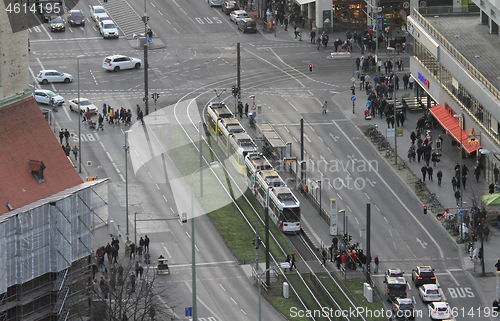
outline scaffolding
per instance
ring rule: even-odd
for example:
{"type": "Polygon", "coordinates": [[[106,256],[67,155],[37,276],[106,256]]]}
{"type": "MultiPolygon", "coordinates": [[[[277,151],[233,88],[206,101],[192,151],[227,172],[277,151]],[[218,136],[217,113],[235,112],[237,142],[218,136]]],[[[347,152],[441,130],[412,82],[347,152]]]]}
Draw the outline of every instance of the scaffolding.
{"type": "Polygon", "coordinates": [[[92,268],[93,231],[96,225],[107,219],[108,203],[108,178],[83,183],[0,216],[0,321],[15,320],[61,320],[76,319],[83,320],[90,319],[90,303],[92,268]]]}

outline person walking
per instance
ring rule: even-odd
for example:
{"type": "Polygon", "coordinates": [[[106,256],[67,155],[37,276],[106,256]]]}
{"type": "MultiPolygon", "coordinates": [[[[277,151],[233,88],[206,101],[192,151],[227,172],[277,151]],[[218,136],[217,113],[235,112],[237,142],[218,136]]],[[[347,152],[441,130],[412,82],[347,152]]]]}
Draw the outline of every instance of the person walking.
{"type": "Polygon", "coordinates": [[[425,182],[426,178],[427,171],[427,167],[425,165],[423,166],[422,166],[421,170],[423,177],[423,182],[425,182]]]}
{"type": "Polygon", "coordinates": [[[441,170],[442,169],[438,170],[437,174],[438,184],[439,188],[441,186],[442,178],[443,175],[441,170]]]}
{"type": "Polygon", "coordinates": [[[310,33],[310,41],[313,45],[315,42],[316,36],[316,32],[314,28],[313,28],[311,32],[310,33]]]}
{"type": "Polygon", "coordinates": [[[150,240],[146,234],[144,240],[144,245],[145,253],[149,253],[149,248],[150,240]]]}
{"type": "Polygon", "coordinates": [[[248,113],[249,107],[248,103],[245,103],[245,105],[244,112],[247,118],[248,118],[248,113]]]}
{"type": "Polygon", "coordinates": [[[463,175],[461,181],[462,181],[463,189],[467,188],[466,187],[466,177],[467,176],[463,175]]]}
{"type": "Polygon", "coordinates": [[[295,254],[297,253],[293,252],[292,254],[291,261],[291,266],[290,270],[291,272],[294,266],[296,269],[295,261],[295,254]]]}
{"type": "Polygon", "coordinates": [[[416,135],[414,131],[412,131],[411,135],[410,133],[410,138],[412,142],[412,144],[414,144],[416,140],[416,135]]]}
{"type": "Polygon", "coordinates": [[[481,171],[478,165],[477,165],[474,170],[474,174],[476,178],[477,183],[479,183],[479,179],[481,172],[481,171]]]}
{"type": "Polygon", "coordinates": [[[432,181],[433,181],[433,168],[430,166],[427,167],[427,172],[429,180],[432,181]]]}
{"type": "Polygon", "coordinates": [[[64,132],[62,128],[61,129],[59,133],[60,144],[62,145],[63,140],[64,136],[64,132]]]}
{"type": "Polygon", "coordinates": [[[140,120],[142,125],[144,125],[143,116],[143,112],[141,109],[138,116],[139,117],[139,121],[140,120]]]}
{"type": "Polygon", "coordinates": [[[327,257],[327,253],[325,248],[323,248],[322,251],[322,261],[323,261],[322,265],[325,266],[327,257]]]}
{"type": "Polygon", "coordinates": [[[64,134],[64,135],[66,142],[66,144],[69,144],[69,140],[70,134],[68,130],[66,128],[64,134]]]}
{"type": "Polygon", "coordinates": [[[79,150],[77,146],[75,145],[73,149],[72,150],[75,160],[76,162],[78,153],[79,150]]]}
{"type": "Polygon", "coordinates": [[[287,29],[289,21],[288,17],[285,17],[284,22],[285,27],[285,31],[287,31],[287,29]]]}
{"type": "Polygon", "coordinates": [[[323,113],[326,114],[327,112],[327,101],[325,100],[322,107],[323,109],[323,113]]]}
{"type": "Polygon", "coordinates": [[[451,181],[454,193],[457,189],[457,181],[456,177],[453,177],[451,181]]]}
{"type": "Polygon", "coordinates": [[[374,272],[376,274],[378,273],[379,267],[379,259],[377,255],[374,260],[375,265],[374,272]]]}
{"type": "Polygon", "coordinates": [[[454,195],[456,199],[456,205],[459,206],[460,206],[460,197],[461,195],[459,190],[456,190],[454,195]]]}

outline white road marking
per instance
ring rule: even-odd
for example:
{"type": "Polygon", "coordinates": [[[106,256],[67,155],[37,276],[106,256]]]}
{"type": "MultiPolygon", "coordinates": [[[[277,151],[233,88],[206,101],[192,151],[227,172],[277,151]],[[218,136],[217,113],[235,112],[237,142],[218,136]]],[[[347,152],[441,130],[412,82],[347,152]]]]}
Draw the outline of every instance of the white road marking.
{"type": "Polygon", "coordinates": [[[158,190],[160,190],[160,186],[159,188],[158,184],[155,183],[155,187],[156,186],[158,190]]]}
{"type": "Polygon", "coordinates": [[[148,173],[151,179],[152,178],[153,178],[150,172],[148,172],[148,173]]]}
{"type": "MultiPolygon", "coordinates": [[[[344,200],[343,199],[340,195],[339,193],[336,193],[340,200],[344,200]]],[[[329,185],[331,186],[330,182],[329,185]]]]}
{"type": "Polygon", "coordinates": [[[385,216],[383,217],[387,224],[389,224],[389,223],[386,217],[385,216]]]}
{"type": "Polygon", "coordinates": [[[109,160],[112,162],[113,162],[113,158],[112,160],[111,156],[109,152],[106,152],[106,156],[107,155],[109,160]]]}
{"type": "Polygon", "coordinates": [[[190,234],[186,231],[184,232],[187,234],[188,238],[190,238],[191,240],[191,238],[190,234]]]}
{"type": "MultiPolygon", "coordinates": [[[[198,302],[200,302],[215,318],[219,320],[222,320],[215,312],[211,310],[209,306],[203,301],[198,297],[200,296],[196,296],[198,302]]],[[[186,286],[188,287],[192,294],[192,289],[188,282],[189,281],[185,281],[186,286]]]]}
{"type": "Polygon", "coordinates": [[[395,249],[397,249],[396,244],[397,243],[393,242],[393,245],[395,249]]]}
{"type": "Polygon", "coordinates": [[[460,286],[459,282],[457,280],[452,274],[449,269],[448,271],[447,269],[448,274],[452,279],[457,286],[460,286]]]}
{"type": "Polygon", "coordinates": [[[230,298],[236,306],[237,305],[238,305],[236,301],[231,297],[230,298]]]}
{"type": "Polygon", "coordinates": [[[347,209],[352,212],[352,211],[348,205],[346,205],[347,209]]]}
{"type": "Polygon", "coordinates": [[[158,9],[159,14],[163,16],[162,12],[159,10],[158,9]]]}
{"type": "Polygon", "coordinates": [[[242,309],[240,309],[242,313],[246,315],[246,312],[242,309]]]}
{"type": "Polygon", "coordinates": [[[165,247],[163,247],[165,251],[169,257],[169,258],[173,258],[172,257],[170,253],[167,248],[168,247],[163,246],[165,247]]]}
{"type": "Polygon", "coordinates": [[[171,206],[170,209],[172,212],[173,213],[175,214],[174,210],[173,210],[171,206]]]}
{"type": "Polygon", "coordinates": [[[355,215],[355,219],[357,223],[358,225],[359,223],[359,222],[356,216],[355,215]]]}
{"type": "Polygon", "coordinates": [[[223,290],[224,291],[226,292],[225,288],[221,285],[223,284],[219,284],[219,285],[223,290]]]}
{"type": "Polygon", "coordinates": [[[393,230],[389,229],[389,234],[390,232],[391,238],[393,236],[392,231],[393,230]]]}
{"type": "Polygon", "coordinates": [[[380,211],[380,210],[377,205],[374,205],[377,210],[380,211]]]}
{"type": "Polygon", "coordinates": [[[367,194],[366,192],[364,193],[369,200],[370,198],[367,194]]]}
{"type": "Polygon", "coordinates": [[[125,184],[126,181],[122,174],[119,174],[120,177],[125,184]]]}
{"type": "Polygon", "coordinates": [[[166,202],[168,202],[167,198],[164,196],[166,195],[162,195],[166,202]]]}

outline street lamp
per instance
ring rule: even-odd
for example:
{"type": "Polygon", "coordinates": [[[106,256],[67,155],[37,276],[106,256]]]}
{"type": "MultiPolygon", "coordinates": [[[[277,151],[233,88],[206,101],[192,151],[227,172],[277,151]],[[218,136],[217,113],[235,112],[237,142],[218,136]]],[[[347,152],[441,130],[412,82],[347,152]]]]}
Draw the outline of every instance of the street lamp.
{"type": "Polygon", "coordinates": [[[197,321],[197,311],[196,288],[196,277],[195,254],[195,235],[194,212],[194,184],[193,179],[195,174],[198,172],[208,168],[219,168],[219,162],[211,162],[210,164],[201,167],[195,170],[195,171],[191,176],[191,203],[192,225],[192,233],[191,237],[192,241],[192,308],[193,316],[192,320],[197,321]]]}
{"type": "Polygon", "coordinates": [[[81,157],[82,153],[81,144],[81,123],[80,118],[81,114],[80,101],[80,81],[79,64],[79,59],[85,57],[85,55],[80,55],[78,56],[77,57],[77,89],[78,109],[78,131],[79,137],[78,135],[79,146],[78,151],[79,149],[79,173],[82,173],[81,164],[81,157]]]}
{"type": "Polygon", "coordinates": [[[126,191],[126,232],[127,242],[129,239],[129,216],[128,195],[128,155],[129,151],[128,138],[128,133],[133,131],[132,130],[128,130],[126,131],[125,132],[125,143],[123,147],[124,147],[125,157],[125,171],[126,191]]]}
{"type": "MultiPolygon", "coordinates": [[[[462,156],[463,150],[462,152],[463,144],[463,136],[462,138],[463,129],[462,127],[463,115],[459,115],[455,114],[454,116],[455,118],[459,118],[460,126],[460,155],[459,159],[460,173],[460,181],[459,179],[460,184],[459,188],[460,192],[460,209],[462,206],[462,199],[463,201],[462,192],[462,188],[463,184],[462,179],[463,181],[462,166],[462,156]]],[[[461,237],[463,236],[462,234],[461,237]]]]}
{"type": "Polygon", "coordinates": [[[321,199],[322,193],[321,188],[322,180],[317,180],[316,182],[318,186],[319,190],[319,202],[318,200],[319,208],[319,213],[321,216],[321,199]]]}
{"type": "MultiPolygon", "coordinates": [[[[396,94],[395,71],[393,74],[393,98],[394,118],[394,122],[397,126],[398,122],[396,120],[397,116],[396,107],[396,94]]],[[[396,129],[395,127],[394,133],[395,145],[394,149],[395,165],[398,165],[397,160],[397,136],[396,129]]],[[[394,67],[394,63],[396,60],[396,52],[395,48],[391,47],[387,47],[387,50],[392,51],[394,57],[392,66],[393,65],[394,67]]]]}

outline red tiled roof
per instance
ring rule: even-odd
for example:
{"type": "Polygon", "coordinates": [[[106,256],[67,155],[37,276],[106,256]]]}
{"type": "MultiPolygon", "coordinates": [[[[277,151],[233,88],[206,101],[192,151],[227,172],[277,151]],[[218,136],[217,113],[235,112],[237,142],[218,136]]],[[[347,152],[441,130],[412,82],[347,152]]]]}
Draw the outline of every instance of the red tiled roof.
{"type": "Polygon", "coordinates": [[[15,209],[33,202],[50,196],[71,187],[81,184],[82,180],[71,164],[33,97],[31,97],[0,108],[0,209],[0,215],[9,212],[6,203],[10,203],[15,209]],[[42,161],[45,167],[43,174],[44,182],[39,184],[30,172],[29,161],[42,161]]]}

